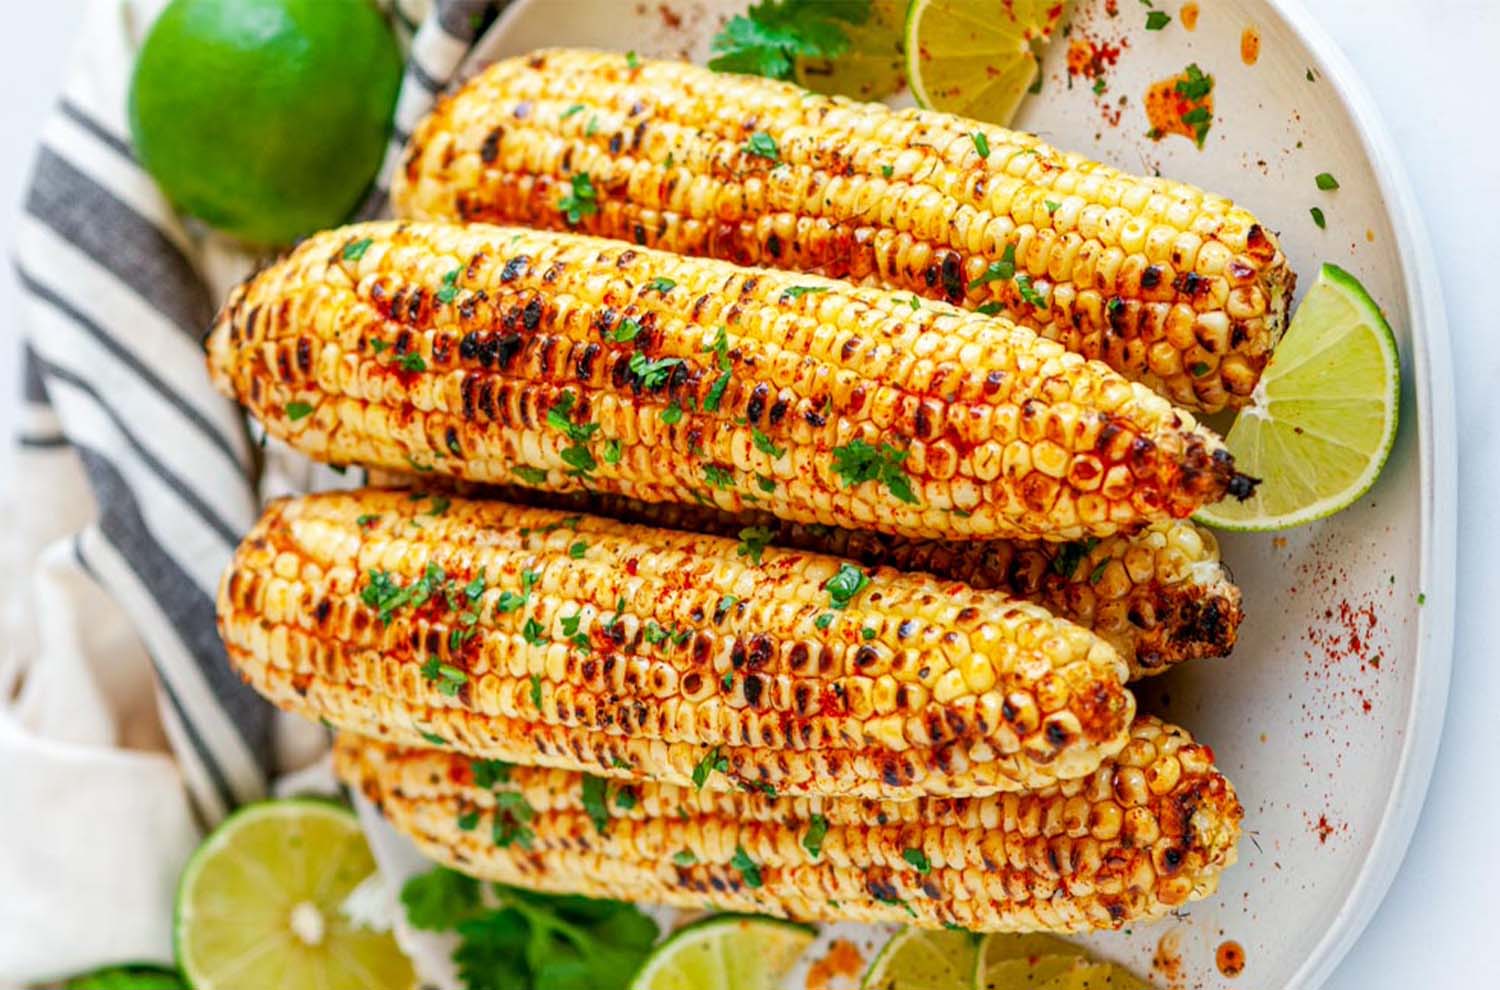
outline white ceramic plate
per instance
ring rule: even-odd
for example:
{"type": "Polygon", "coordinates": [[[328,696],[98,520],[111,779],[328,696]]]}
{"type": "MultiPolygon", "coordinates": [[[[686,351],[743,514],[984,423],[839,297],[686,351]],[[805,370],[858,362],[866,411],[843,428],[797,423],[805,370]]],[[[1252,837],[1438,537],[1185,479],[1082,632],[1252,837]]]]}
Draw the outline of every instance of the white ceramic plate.
{"type": "MultiPolygon", "coordinates": [[[[1279,535],[1225,536],[1224,553],[1245,591],[1247,617],[1232,659],[1192,664],[1138,687],[1142,705],[1180,723],[1214,747],[1220,767],[1235,781],[1247,813],[1239,864],[1227,873],[1216,896],[1161,924],[1085,939],[1096,951],[1151,974],[1156,955],[1155,981],[1170,986],[1220,986],[1215,949],[1229,938],[1242,944],[1248,965],[1234,985],[1249,988],[1312,988],[1322,983],[1369,919],[1392,879],[1418,818],[1443,720],[1450,661],[1454,570],[1455,464],[1448,344],[1433,264],[1411,195],[1379,120],[1348,64],[1304,10],[1287,0],[1205,0],[1194,31],[1184,28],[1179,0],[1156,0],[1174,18],[1164,31],[1145,31],[1146,8],[1135,0],[1075,0],[1072,32],[1048,52],[1043,90],[1024,105],[1016,126],[1133,171],[1160,172],[1235,197],[1275,230],[1305,285],[1327,260],[1359,276],[1395,327],[1403,359],[1403,417],[1397,444],[1378,486],[1361,504],[1329,520],[1279,535]],[[1141,98],[1150,82],[1179,72],[1191,61],[1215,77],[1216,118],[1202,151],[1181,136],[1151,142],[1141,98]],[[1119,51],[1100,96],[1087,79],[1068,80],[1067,48],[1087,41],[1119,51]],[[1259,32],[1260,54],[1253,66],[1241,59],[1245,29],[1259,32]],[[1313,177],[1325,171],[1339,179],[1337,192],[1318,191],[1313,177]],[[1316,228],[1308,211],[1321,207],[1328,228],[1316,228]]],[[[517,0],[476,52],[476,64],[547,45],[583,45],[702,60],[723,16],[743,9],[747,0],[517,0]]],[[[389,831],[374,830],[386,863],[413,865],[389,831]]],[[[824,931],[873,946],[884,933],[853,925],[824,931]]],[[[800,972],[786,985],[805,986],[800,972]]]]}

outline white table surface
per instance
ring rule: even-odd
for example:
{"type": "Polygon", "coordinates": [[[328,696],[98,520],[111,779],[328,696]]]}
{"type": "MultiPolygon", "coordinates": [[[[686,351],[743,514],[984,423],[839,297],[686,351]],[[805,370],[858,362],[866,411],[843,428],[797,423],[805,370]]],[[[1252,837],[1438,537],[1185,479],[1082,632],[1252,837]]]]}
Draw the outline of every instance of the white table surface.
{"type": "MultiPolygon", "coordinates": [[[[1455,361],[1460,442],[1460,525],[1458,625],[1452,695],[1436,774],[1408,857],[1379,913],[1327,986],[1329,990],[1495,986],[1494,893],[1500,886],[1500,718],[1488,708],[1500,705],[1500,665],[1490,624],[1500,592],[1500,497],[1500,441],[1485,416],[1500,390],[1500,280],[1493,268],[1500,257],[1500,146],[1493,53],[1500,49],[1500,0],[1305,0],[1339,41],[1382,108],[1425,213],[1442,271],[1455,361]]],[[[0,39],[0,129],[6,151],[0,158],[0,239],[7,251],[30,165],[30,149],[62,78],[72,29],[87,0],[48,0],[14,4],[0,39]]],[[[0,268],[0,437],[8,437],[16,382],[14,274],[9,263],[0,268]]],[[[1253,958],[1238,985],[1255,988],[1253,958]]]]}

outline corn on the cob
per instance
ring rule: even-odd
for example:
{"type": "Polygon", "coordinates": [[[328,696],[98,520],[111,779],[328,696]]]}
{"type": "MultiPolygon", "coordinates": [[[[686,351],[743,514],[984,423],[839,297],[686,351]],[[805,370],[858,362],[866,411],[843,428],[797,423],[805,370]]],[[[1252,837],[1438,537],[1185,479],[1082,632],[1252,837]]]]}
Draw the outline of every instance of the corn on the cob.
{"type": "MultiPolygon", "coordinates": [[[[1186,520],[1156,524],[1134,536],[1064,543],[1015,540],[972,542],[920,540],[782,521],[766,512],[735,513],[704,506],[644,502],[615,495],[580,493],[543,493],[515,486],[495,486],[475,492],[511,502],[591,512],[634,523],[739,538],[747,548],[768,544],[852,559],[863,564],[923,572],[982,590],[999,589],[1018,599],[1032,601],[1102,637],[1122,654],[1134,679],[1165,672],[1184,660],[1227,656],[1232,651],[1242,616],[1242,595],[1221,559],[1214,534],[1186,520]]],[[[419,476],[386,472],[386,483],[409,487],[432,487],[419,476]]]]}
{"type": "Polygon", "coordinates": [[[334,766],[342,778],[382,807],[385,816],[435,860],[486,879],[544,890],[699,908],[704,905],[811,920],[857,920],[998,931],[1076,931],[1116,928],[1152,920],[1214,891],[1220,872],[1234,862],[1242,810],[1228,781],[1214,769],[1212,753],[1176,728],[1146,718],[1136,723],[1122,753],[1087,777],[1024,794],[903,801],[776,797],[755,793],[710,792],[653,783],[608,782],[575,772],[494,765],[441,750],[401,748],[349,735],[339,737],[334,766]]]}
{"type": "Polygon", "coordinates": [[[780,82],[716,73],[681,63],[644,60],[634,67],[620,54],[558,49],[500,61],[438,107],[413,135],[392,194],[399,213],[416,218],[509,222],[597,233],[685,253],[864,280],[967,306],[998,310],[1192,408],[1209,411],[1245,404],[1286,322],[1294,276],[1274,237],[1250,213],[1224,198],[1158,177],[1136,177],[1041,144],[1035,137],[940,113],[817,96],[780,82]]]}
{"type": "Polygon", "coordinates": [[[910,297],[801,275],[743,269],[580,236],[477,226],[378,223],[319,234],[233,292],[207,342],[211,372],[222,389],[248,405],[273,433],[314,458],[398,469],[413,466],[479,482],[518,482],[549,489],[611,491],[649,501],[704,501],[737,511],[758,506],[795,521],[939,538],[1023,537],[1068,540],[1134,530],[1252,488],[1218,438],[1148,389],[1012,324],[930,302],[913,310],[910,297]]]}
{"type": "Polygon", "coordinates": [[[252,685],[280,706],[355,731],[413,745],[437,737],[472,755],[675,782],[766,787],[780,792],[877,795],[972,794],[1035,786],[1088,773],[1125,743],[1135,701],[1123,685],[1126,666],[1106,642],[1032,604],[882,567],[866,571],[834,558],[768,548],[756,556],[738,554],[736,542],[555,511],[368,490],[275,502],[241,545],[219,588],[219,625],[231,660],[252,685]]]}

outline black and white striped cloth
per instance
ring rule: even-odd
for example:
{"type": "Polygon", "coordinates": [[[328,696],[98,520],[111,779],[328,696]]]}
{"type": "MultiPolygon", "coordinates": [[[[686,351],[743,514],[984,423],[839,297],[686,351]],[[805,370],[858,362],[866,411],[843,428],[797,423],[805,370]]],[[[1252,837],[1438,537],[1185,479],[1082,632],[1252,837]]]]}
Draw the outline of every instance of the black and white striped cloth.
{"type": "MultiPolygon", "coordinates": [[[[261,452],[238,408],[212,391],[199,344],[225,287],[256,261],[175,215],[138,162],[129,143],[125,102],[135,50],[164,0],[99,0],[84,25],[79,54],[58,107],[45,128],[18,235],[15,263],[23,293],[24,389],[12,483],[12,499],[47,518],[29,529],[46,540],[26,547],[19,565],[24,573],[44,557],[74,568],[124,612],[154,666],[160,721],[201,823],[212,823],[238,805],[263,795],[274,768],[273,712],[230,671],[215,629],[213,599],[217,581],[240,535],[251,526],[268,485],[274,487],[278,451],[261,452]]],[[[408,56],[386,165],[364,211],[375,216],[386,208],[387,179],[407,135],[507,0],[384,0],[408,56]]]]}

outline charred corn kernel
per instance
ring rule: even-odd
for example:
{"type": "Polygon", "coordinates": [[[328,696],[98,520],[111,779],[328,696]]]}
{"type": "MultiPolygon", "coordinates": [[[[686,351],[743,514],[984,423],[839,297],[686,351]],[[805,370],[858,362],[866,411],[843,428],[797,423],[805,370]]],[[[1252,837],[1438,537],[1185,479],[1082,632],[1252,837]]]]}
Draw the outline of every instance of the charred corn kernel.
{"type": "MultiPolygon", "coordinates": [[[[766,544],[844,557],[869,565],[923,572],[1043,605],[1054,614],[1090,630],[1116,648],[1129,665],[1132,679],[1163,672],[1188,659],[1227,656],[1234,646],[1242,613],[1241,594],[1222,562],[1214,534],[1185,520],[1156,524],[1137,535],[1063,544],[1041,541],[948,542],[894,537],[872,532],[784,522],[766,512],[729,512],[707,507],[645,502],[618,496],[574,493],[559,495],[510,486],[489,489],[459,485],[455,489],[522,504],[588,511],[629,522],[737,538],[745,555],[766,544]],[[1104,586],[1104,577],[1117,562],[1128,584],[1104,586]]],[[[413,474],[384,473],[371,483],[420,487],[433,481],[413,474]]],[[[994,648],[984,626],[969,633],[972,645],[994,648]]]]}
{"type": "Polygon", "coordinates": [[[732,540],[549,510],[407,492],[366,490],[274,502],[238,549],[218,591],[219,624],[229,658],[251,685],[282,707],[347,729],[409,745],[438,738],[471,755],[682,784],[771,787],[779,792],[865,795],[978,794],[1032,787],[1087,774],[1126,743],[1135,700],[1123,686],[1127,666],[1106,642],[1032,604],[949,581],[807,553],[764,548],[758,560],[739,554],[732,540]]]}
{"type": "Polygon", "coordinates": [[[735,510],[759,506],[790,520],[937,538],[1021,537],[1060,540],[1106,536],[1188,514],[1206,502],[1252,490],[1219,439],[1158,395],[1021,328],[933,302],[912,310],[910,295],[666,254],[583,236],[476,226],[376,223],[316,235],[235,290],[206,343],[215,381],[294,447],[320,460],[446,474],[473,482],[520,483],[549,490],[613,492],[651,501],[701,502],[735,510]],[[982,411],[990,415],[990,434],[981,445],[963,439],[964,424],[982,411]],[[1101,486],[1068,480],[1103,470],[1101,486]]]}
{"type": "Polygon", "coordinates": [[[478,780],[471,759],[448,750],[403,747],[344,734],[335,745],[335,769],[435,860],[486,879],[547,891],[768,914],[812,921],[896,922],[991,931],[1078,931],[1119,928],[1152,920],[1215,891],[1219,874],[1234,862],[1242,810],[1228,781],[1211,767],[1187,773],[1178,754],[1200,748],[1180,729],[1142,718],[1130,731],[1151,749],[1151,767],[1170,767],[1176,785],[1124,813],[1111,797],[1116,768],[1108,761],[1087,777],[1022,794],[901,801],[708,791],[650,782],[604,781],[557,769],[481,766],[478,780]],[[759,873],[748,878],[736,856],[741,849],[759,873]],[[1090,820],[1111,826],[1091,831],[1090,820]]]}
{"type": "Polygon", "coordinates": [[[580,230],[689,254],[866,281],[974,308],[993,308],[1158,390],[1181,405],[1209,411],[1245,404],[1285,325],[1295,277],[1274,236],[1231,200],[1158,177],[1136,177],[1042,144],[1037,138],[941,113],[817,96],[779,82],[647,59],[632,67],[618,54],[556,49],[499,61],[440,104],[414,132],[392,190],[397,213],[414,218],[498,222],[580,230]],[[1196,331],[1213,337],[1209,360],[1186,357],[1196,331]],[[1168,313],[1183,313],[1186,344],[1167,331],[1168,313]],[[974,146],[973,133],[984,133],[990,153],[981,159],[974,146]],[[586,180],[590,197],[582,210],[576,188],[586,180]],[[1164,344],[1181,355],[1173,361],[1155,350],[1164,344]]]}

